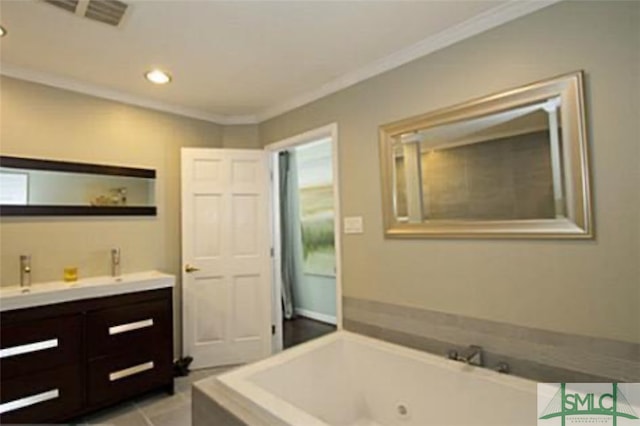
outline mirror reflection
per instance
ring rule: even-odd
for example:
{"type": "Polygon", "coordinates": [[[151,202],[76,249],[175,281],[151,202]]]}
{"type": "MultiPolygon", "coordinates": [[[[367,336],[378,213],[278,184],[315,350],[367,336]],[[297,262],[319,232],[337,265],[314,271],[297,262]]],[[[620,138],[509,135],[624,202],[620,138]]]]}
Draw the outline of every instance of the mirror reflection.
{"type": "Polygon", "coordinates": [[[591,238],[593,234],[591,214],[586,133],[585,128],[582,72],[577,72],[510,90],[461,104],[381,126],[380,131],[383,212],[386,237],[476,237],[591,238]]]}
{"type": "Polygon", "coordinates": [[[490,115],[403,134],[394,138],[394,194],[395,214],[401,221],[420,222],[427,220],[456,219],[479,220],[549,219],[565,215],[561,158],[562,145],[559,115],[560,98],[556,98],[496,113],[490,115]]]}
{"type": "Polygon", "coordinates": [[[94,164],[8,156],[0,156],[0,216],[156,216],[157,210],[155,203],[155,170],[112,165],[94,164]]]}
{"type": "Polygon", "coordinates": [[[114,176],[38,170],[0,167],[0,205],[46,205],[69,206],[107,206],[114,207],[137,206],[155,206],[153,179],[122,176],[114,176]]]}

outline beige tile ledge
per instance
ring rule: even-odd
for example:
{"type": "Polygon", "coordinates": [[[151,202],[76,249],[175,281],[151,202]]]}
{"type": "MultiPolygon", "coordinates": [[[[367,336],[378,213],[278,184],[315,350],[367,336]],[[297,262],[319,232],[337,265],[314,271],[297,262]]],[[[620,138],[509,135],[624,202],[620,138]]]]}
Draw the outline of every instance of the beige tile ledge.
{"type": "Polygon", "coordinates": [[[640,344],[568,334],[525,327],[427,310],[352,298],[343,298],[343,313],[345,320],[378,327],[383,330],[411,335],[457,346],[465,346],[471,344],[480,344],[486,351],[512,358],[595,376],[614,378],[621,381],[640,382],[640,344]]]}

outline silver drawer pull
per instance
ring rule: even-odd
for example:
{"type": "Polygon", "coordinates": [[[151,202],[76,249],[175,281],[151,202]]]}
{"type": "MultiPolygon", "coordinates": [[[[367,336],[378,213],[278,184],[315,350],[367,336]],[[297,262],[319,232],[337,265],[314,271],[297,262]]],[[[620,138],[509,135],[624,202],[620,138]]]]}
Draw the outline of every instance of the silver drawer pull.
{"type": "Polygon", "coordinates": [[[0,359],[22,354],[24,354],[43,350],[58,347],[59,342],[57,338],[23,345],[0,349],[0,359]]]}
{"type": "Polygon", "coordinates": [[[109,380],[113,382],[129,376],[131,376],[154,368],[154,361],[150,361],[145,363],[134,366],[121,370],[113,372],[109,374],[109,380]]]}
{"type": "Polygon", "coordinates": [[[109,335],[114,335],[126,332],[144,328],[153,326],[154,322],[153,319],[148,319],[135,322],[109,327],[109,335]]]}
{"type": "Polygon", "coordinates": [[[60,395],[59,389],[56,388],[42,393],[25,397],[12,401],[0,404],[0,415],[8,412],[13,411],[30,406],[43,402],[54,399],[58,398],[60,395]]]}

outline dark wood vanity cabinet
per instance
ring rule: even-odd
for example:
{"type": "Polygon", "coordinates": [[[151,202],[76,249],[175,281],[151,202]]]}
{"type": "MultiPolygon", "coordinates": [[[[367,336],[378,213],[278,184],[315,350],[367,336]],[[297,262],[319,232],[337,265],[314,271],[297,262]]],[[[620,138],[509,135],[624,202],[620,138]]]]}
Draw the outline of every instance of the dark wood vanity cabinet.
{"type": "Polygon", "coordinates": [[[172,357],[173,351],[172,288],[160,289],[9,311],[0,313],[0,423],[52,423],[70,419],[156,388],[163,388],[173,393],[172,357]]]}
{"type": "Polygon", "coordinates": [[[1,406],[0,423],[21,423],[52,422],[59,418],[71,415],[82,408],[82,347],[82,316],[77,314],[63,315],[41,320],[12,321],[3,314],[1,318],[0,347],[0,400],[1,406]]]}
{"type": "Polygon", "coordinates": [[[86,317],[87,334],[88,384],[88,401],[90,405],[102,404],[119,400],[165,384],[172,374],[172,314],[170,300],[160,299],[131,304],[111,307],[105,309],[89,312],[86,317]]]}

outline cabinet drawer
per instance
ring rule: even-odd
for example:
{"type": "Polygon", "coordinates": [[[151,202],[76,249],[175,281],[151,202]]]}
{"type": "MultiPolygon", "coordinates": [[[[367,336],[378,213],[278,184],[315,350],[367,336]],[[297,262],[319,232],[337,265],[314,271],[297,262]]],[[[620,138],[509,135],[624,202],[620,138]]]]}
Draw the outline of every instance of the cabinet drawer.
{"type": "Polygon", "coordinates": [[[15,323],[3,325],[0,337],[0,367],[3,380],[21,375],[65,365],[78,364],[80,359],[81,351],[82,324],[80,315],[56,317],[50,319],[15,323]]]}
{"type": "Polygon", "coordinates": [[[149,302],[141,303],[106,309],[89,313],[87,317],[88,354],[90,358],[106,355],[112,355],[124,352],[142,350],[153,345],[159,345],[163,348],[170,343],[172,330],[171,317],[171,300],[157,300],[149,302]]]}
{"type": "Polygon", "coordinates": [[[89,378],[88,382],[89,396],[89,405],[99,405],[106,402],[112,402],[167,384],[171,384],[173,380],[172,370],[171,353],[167,351],[155,351],[148,349],[144,351],[140,351],[119,355],[100,358],[89,363],[89,378]]]}
{"type": "Polygon", "coordinates": [[[0,423],[4,424],[13,423],[32,423],[53,422],[67,418],[82,407],[83,402],[81,369],[76,365],[31,374],[11,379],[3,378],[1,383],[0,406],[0,423]]]}

